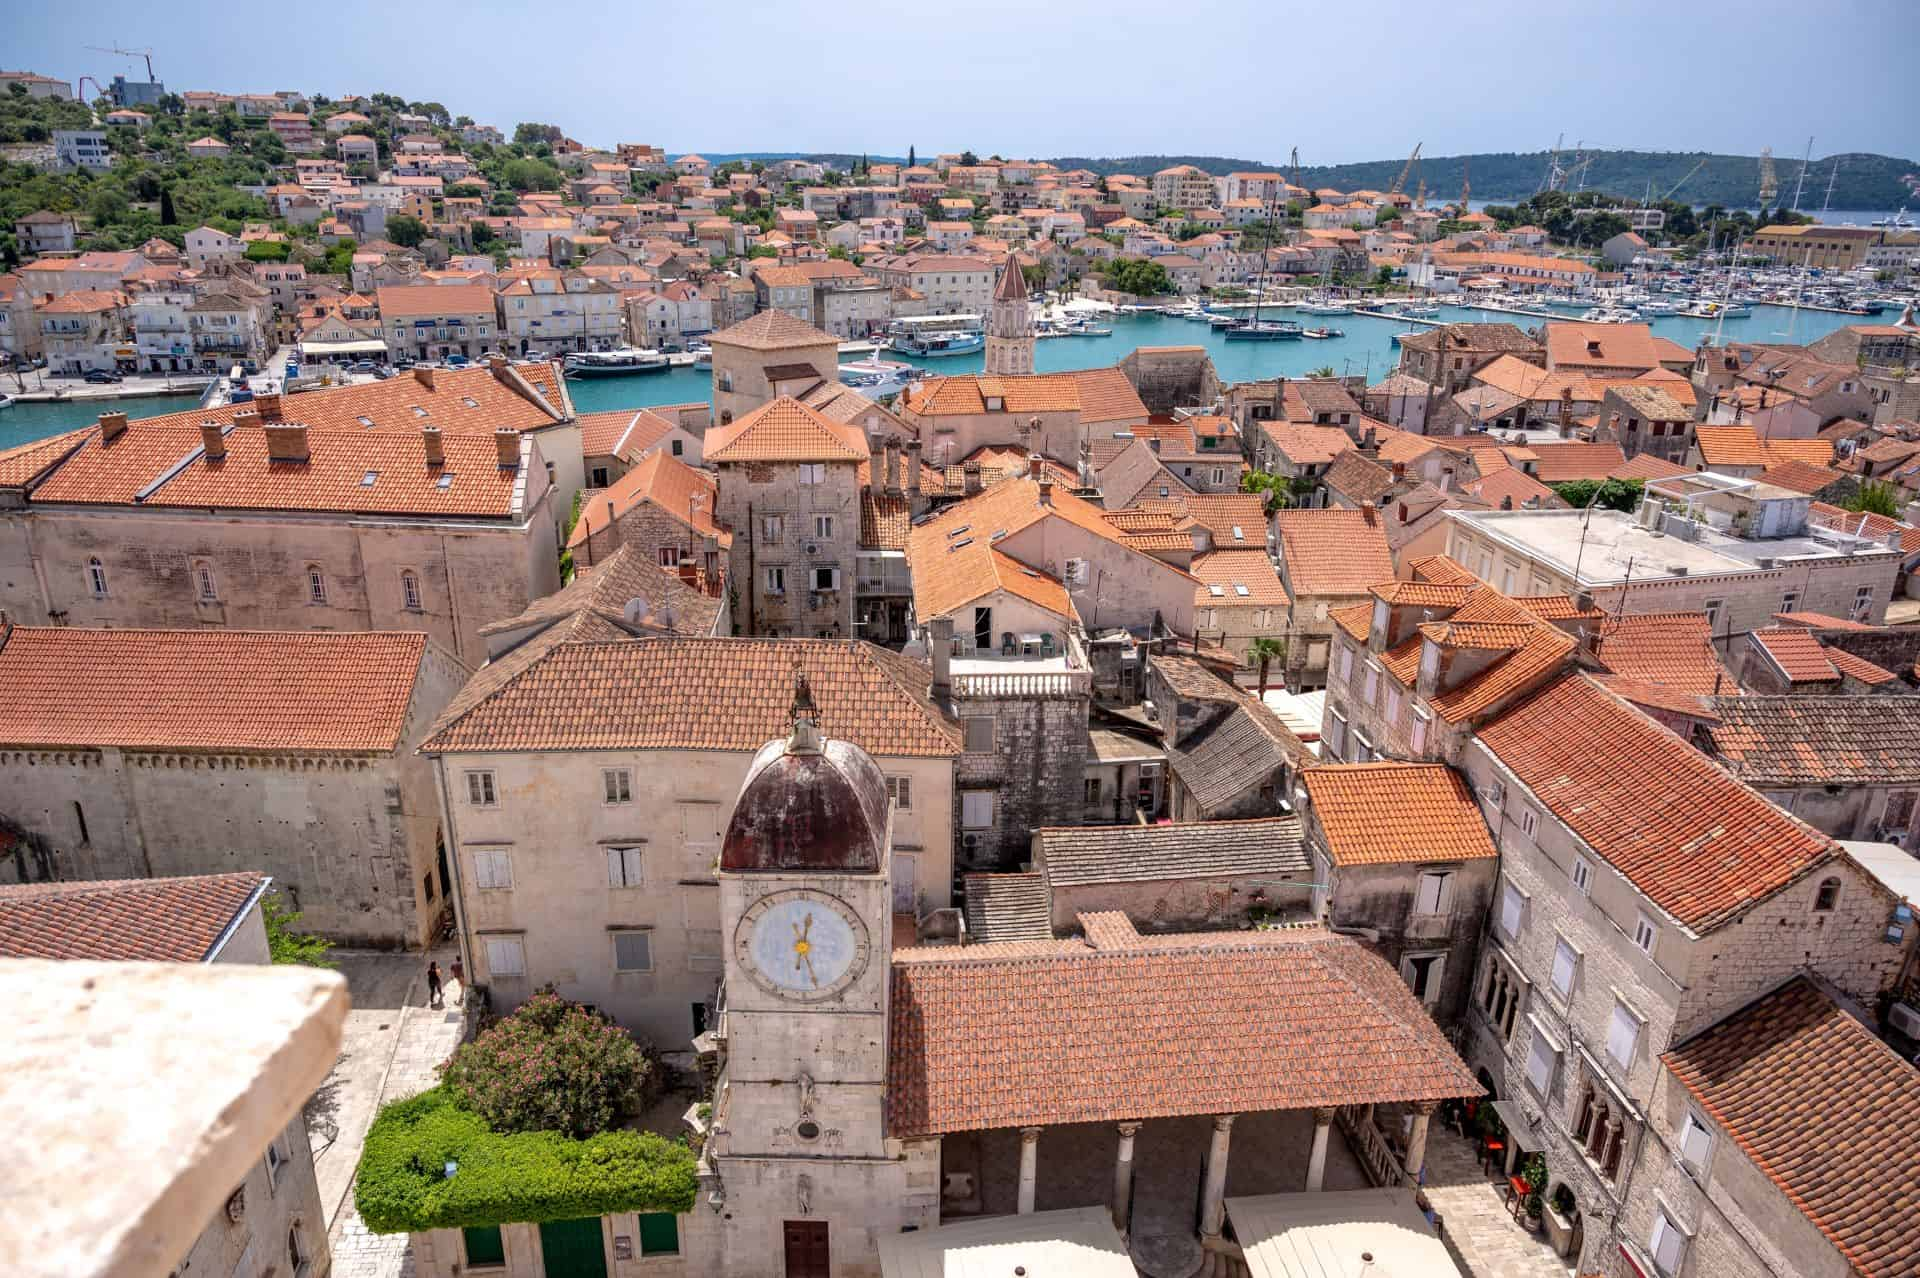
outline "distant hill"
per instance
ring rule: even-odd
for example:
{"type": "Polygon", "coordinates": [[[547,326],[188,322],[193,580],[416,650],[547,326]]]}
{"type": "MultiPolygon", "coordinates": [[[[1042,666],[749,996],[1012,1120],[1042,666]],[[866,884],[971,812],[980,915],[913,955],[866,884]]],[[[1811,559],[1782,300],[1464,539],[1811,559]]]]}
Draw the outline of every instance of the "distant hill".
{"type": "MultiPolygon", "coordinates": [[[[1697,204],[1717,203],[1730,207],[1754,207],[1759,199],[1759,157],[1690,152],[1590,151],[1592,162],[1576,184],[1639,199],[1650,189],[1657,200],[1679,185],[1673,197],[1697,204]],[[1703,159],[1705,164],[1689,178],[1688,173],[1703,159]]],[[[1550,164],[1549,151],[1421,158],[1418,176],[1408,177],[1409,191],[1424,176],[1430,199],[1456,199],[1469,165],[1473,199],[1508,202],[1529,196],[1539,188],[1550,164]]],[[[1867,153],[1841,154],[1830,203],[1835,209],[1890,210],[1910,201],[1920,205],[1920,161],[1867,153]]],[[[1285,163],[1214,156],[1159,155],[1106,158],[1067,156],[1051,161],[1062,168],[1084,168],[1102,174],[1126,172],[1144,175],[1178,164],[1190,164],[1217,175],[1239,170],[1287,171],[1285,163]]],[[[1406,162],[1403,158],[1328,166],[1301,166],[1302,183],[1344,189],[1386,189],[1406,162]]],[[[1801,209],[1816,210],[1827,201],[1827,181],[1836,157],[1816,158],[1808,167],[1801,209]]],[[[1791,201],[1800,168],[1800,160],[1775,157],[1781,200],[1791,201]]],[[[1572,153],[1562,153],[1562,164],[1570,164],[1572,153]]]]}

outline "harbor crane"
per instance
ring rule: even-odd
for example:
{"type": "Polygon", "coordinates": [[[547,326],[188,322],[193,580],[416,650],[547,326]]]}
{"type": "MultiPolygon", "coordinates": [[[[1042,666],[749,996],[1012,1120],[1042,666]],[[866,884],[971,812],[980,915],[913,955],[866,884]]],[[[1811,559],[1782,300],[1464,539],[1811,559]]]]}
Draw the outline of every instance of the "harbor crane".
{"type": "Polygon", "coordinates": [[[1468,204],[1470,193],[1470,160],[1463,158],[1463,177],[1459,205],[1459,213],[1463,217],[1468,210],[1468,204]]]}
{"type": "Polygon", "coordinates": [[[1670,200],[1677,191],[1706,165],[1707,157],[1702,157],[1691,169],[1662,196],[1662,202],[1670,200]]]}
{"type": "Polygon", "coordinates": [[[1410,156],[1389,188],[1387,194],[1392,195],[1402,194],[1409,178],[1419,163],[1423,143],[1416,143],[1410,156]]]}
{"type": "Polygon", "coordinates": [[[91,51],[101,52],[130,57],[142,57],[145,61],[148,82],[153,83],[152,48],[140,49],[107,48],[98,46],[86,46],[91,51]]]}
{"type": "Polygon", "coordinates": [[[1776,196],[1778,189],[1777,175],[1771,147],[1763,147],[1759,156],[1759,204],[1764,209],[1769,206],[1776,196]]]}
{"type": "Polygon", "coordinates": [[[1291,185],[1304,190],[1300,182],[1300,168],[1297,145],[1291,149],[1291,185]]]}

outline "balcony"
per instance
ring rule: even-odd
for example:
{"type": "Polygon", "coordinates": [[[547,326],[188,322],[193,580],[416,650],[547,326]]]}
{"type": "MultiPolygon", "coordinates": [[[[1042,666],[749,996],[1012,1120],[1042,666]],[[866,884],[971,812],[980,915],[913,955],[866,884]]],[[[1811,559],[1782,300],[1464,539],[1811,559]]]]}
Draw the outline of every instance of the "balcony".
{"type": "Polygon", "coordinates": [[[979,647],[968,638],[956,639],[950,670],[952,693],[957,698],[1053,697],[1090,697],[1093,673],[1076,635],[1051,632],[1008,633],[1001,636],[999,645],[991,649],[979,647]]]}

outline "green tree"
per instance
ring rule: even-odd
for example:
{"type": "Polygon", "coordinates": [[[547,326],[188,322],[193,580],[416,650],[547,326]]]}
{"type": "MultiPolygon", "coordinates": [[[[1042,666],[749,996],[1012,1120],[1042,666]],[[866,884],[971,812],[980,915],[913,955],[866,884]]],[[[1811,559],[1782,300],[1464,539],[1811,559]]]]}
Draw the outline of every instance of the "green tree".
{"type": "Polygon", "coordinates": [[[1616,478],[1599,481],[1584,479],[1550,485],[1558,496],[1576,509],[1585,509],[1590,506],[1630,513],[1639,505],[1643,489],[1642,481],[1616,478]]]}
{"type": "Polygon", "coordinates": [[[1263,636],[1254,638],[1249,647],[1249,654],[1258,666],[1258,695],[1263,700],[1268,687],[1270,667],[1276,661],[1284,663],[1288,649],[1284,639],[1263,636]]]}
{"type": "Polygon", "coordinates": [[[1118,258],[1106,266],[1106,282],[1108,288],[1140,296],[1160,295],[1174,292],[1174,286],[1165,268],[1158,263],[1142,258],[1118,258]]]}
{"type": "Polygon", "coordinates": [[[562,130],[556,125],[531,122],[523,122],[516,125],[512,140],[517,146],[531,146],[542,143],[551,144],[559,142],[564,136],[562,130]]]}
{"type": "Polygon", "coordinates": [[[1394,271],[1392,267],[1383,264],[1376,273],[1374,283],[1377,288],[1383,289],[1391,286],[1394,279],[1394,271]]]}
{"type": "Polygon", "coordinates": [[[419,218],[404,214],[398,214],[388,219],[386,227],[386,238],[403,247],[415,247],[428,237],[427,227],[419,218]]]}
{"type": "Polygon", "coordinates": [[[288,243],[266,240],[257,240],[250,243],[244,252],[245,260],[256,262],[281,262],[287,260],[291,252],[291,247],[288,243]]]}
{"type": "Polygon", "coordinates": [[[907,167],[912,168],[917,166],[917,160],[916,151],[914,147],[910,145],[907,163],[907,167]]]}
{"type": "Polygon", "coordinates": [[[338,275],[350,275],[353,257],[358,248],[356,242],[350,239],[344,239],[326,249],[324,260],[324,269],[327,274],[338,275]]]}
{"type": "Polygon", "coordinates": [[[1898,496],[1892,483],[1868,480],[1862,483],[1857,493],[1845,503],[1845,508],[1853,512],[1868,513],[1893,518],[1899,518],[1898,496]]]}
{"type": "Polygon", "coordinates": [[[1308,372],[1306,376],[1311,379],[1330,379],[1336,377],[1336,370],[1330,365],[1323,365],[1308,372]]]}
{"type": "Polygon", "coordinates": [[[273,892],[262,898],[261,909],[268,940],[271,962],[275,964],[293,964],[325,968],[336,966],[326,958],[333,944],[318,936],[298,931],[294,928],[302,916],[300,912],[289,910],[280,892],[273,892]]]}
{"type": "Polygon", "coordinates": [[[549,986],[454,1053],[442,1070],[442,1082],[460,1107],[479,1114],[495,1132],[556,1131],[579,1140],[613,1128],[640,1109],[657,1074],[651,1054],[624,1029],[553,992],[549,986]]]}
{"type": "Polygon", "coordinates": [[[1022,265],[1022,276],[1030,292],[1046,288],[1048,279],[1048,268],[1043,264],[1022,265]]]}
{"type": "Polygon", "coordinates": [[[963,151],[959,161],[962,166],[977,166],[979,162],[977,155],[969,149],[963,151]]]}

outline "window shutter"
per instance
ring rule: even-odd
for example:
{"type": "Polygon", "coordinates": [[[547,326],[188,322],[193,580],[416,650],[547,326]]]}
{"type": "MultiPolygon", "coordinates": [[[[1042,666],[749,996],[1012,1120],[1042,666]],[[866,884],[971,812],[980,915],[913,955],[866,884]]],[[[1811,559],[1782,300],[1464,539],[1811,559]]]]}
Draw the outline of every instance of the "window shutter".
{"type": "Polygon", "coordinates": [[[1509,883],[1504,887],[1501,909],[1501,929],[1509,938],[1517,938],[1520,932],[1524,903],[1524,899],[1518,889],[1509,883]]]}
{"type": "Polygon", "coordinates": [[[1564,997],[1570,993],[1574,981],[1577,964],[1577,957],[1574,950],[1564,941],[1557,941],[1552,970],[1552,983],[1555,990],[1564,997]]]}
{"type": "Polygon", "coordinates": [[[488,965],[491,976],[497,977],[521,975],[524,971],[524,958],[521,940],[514,938],[490,938],[487,942],[488,965]]]}
{"type": "Polygon", "coordinates": [[[1691,1112],[1687,1117],[1681,1143],[1681,1155],[1684,1162],[1698,1170],[1704,1170],[1710,1142],[1709,1132],[1691,1112]]]}
{"type": "Polygon", "coordinates": [[[616,888],[624,886],[622,849],[610,847],[606,849],[609,885],[616,888]]]}
{"type": "Polygon", "coordinates": [[[1552,1077],[1554,1052],[1543,1034],[1535,1029],[1527,1065],[1527,1078],[1536,1091],[1543,1095],[1548,1093],[1552,1077]]]}
{"type": "Polygon", "coordinates": [[[623,860],[624,881],[629,886],[639,886],[642,881],[641,847],[626,847],[619,850],[623,860]]]}
{"type": "Polygon", "coordinates": [[[1624,1066],[1631,1064],[1639,1030],[1638,1019],[1622,1004],[1616,1004],[1610,1021],[1608,1037],[1608,1053],[1615,1061],[1624,1066]]]}
{"type": "Polygon", "coordinates": [[[1672,1274],[1677,1271],[1684,1237],[1662,1212],[1656,1215],[1651,1243],[1654,1261],[1663,1274],[1672,1274]]]}
{"type": "Polygon", "coordinates": [[[1414,753],[1424,752],[1428,727],[1428,719],[1425,714],[1416,710],[1413,721],[1411,736],[1411,748],[1414,753]]]}

